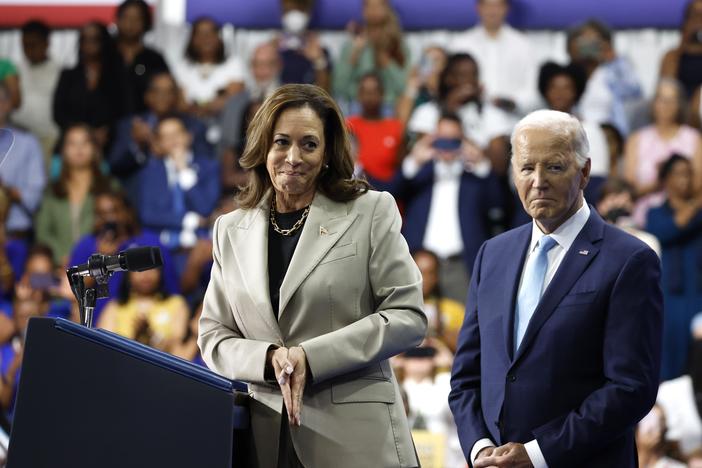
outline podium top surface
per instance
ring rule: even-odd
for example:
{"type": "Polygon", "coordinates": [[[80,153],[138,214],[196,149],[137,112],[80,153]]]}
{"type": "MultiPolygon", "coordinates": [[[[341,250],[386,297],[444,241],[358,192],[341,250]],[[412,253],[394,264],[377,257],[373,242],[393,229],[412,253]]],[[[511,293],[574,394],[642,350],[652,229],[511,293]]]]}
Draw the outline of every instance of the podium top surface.
{"type": "Polygon", "coordinates": [[[224,391],[231,392],[235,390],[242,391],[247,391],[245,384],[227,379],[203,367],[156,349],[147,346],[103,329],[92,329],[61,318],[32,318],[30,322],[35,320],[52,321],[55,328],[62,331],[110,348],[146,362],[204,383],[224,391]]]}

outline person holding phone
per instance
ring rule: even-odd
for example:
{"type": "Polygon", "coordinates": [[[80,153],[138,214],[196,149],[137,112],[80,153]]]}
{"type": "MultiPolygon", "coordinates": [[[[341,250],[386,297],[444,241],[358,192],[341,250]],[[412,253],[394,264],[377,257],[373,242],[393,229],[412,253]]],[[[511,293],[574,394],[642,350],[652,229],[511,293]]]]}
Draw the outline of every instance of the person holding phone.
{"type": "Polygon", "coordinates": [[[435,252],[440,259],[439,284],[446,297],[463,302],[466,296],[468,281],[474,259],[480,245],[492,235],[503,213],[503,195],[497,178],[492,171],[490,161],[476,144],[465,136],[461,119],[457,114],[445,113],[439,118],[435,132],[423,136],[415,144],[411,152],[405,159],[392,184],[394,195],[405,202],[405,219],[403,233],[411,250],[425,249],[435,252]]]}

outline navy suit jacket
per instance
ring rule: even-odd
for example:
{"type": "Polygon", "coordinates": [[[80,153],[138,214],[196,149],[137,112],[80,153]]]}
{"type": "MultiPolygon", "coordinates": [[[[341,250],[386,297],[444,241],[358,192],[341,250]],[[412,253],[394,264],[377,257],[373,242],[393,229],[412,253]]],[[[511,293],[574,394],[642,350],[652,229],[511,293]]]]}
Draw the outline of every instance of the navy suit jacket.
{"type": "Polygon", "coordinates": [[[184,192],[185,204],[185,211],[179,213],[175,210],[173,193],[169,187],[166,167],[163,158],[151,158],[139,175],[140,197],[139,214],[143,226],[158,231],[162,230],[181,231],[183,219],[186,212],[195,212],[204,217],[209,216],[215,209],[220,193],[220,166],[217,160],[195,155],[191,167],[195,170],[198,179],[196,185],[184,192]]]}
{"type": "Polygon", "coordinates": [[[486,242],[478,253],[469,292],[465,318],[460,332],[453,369],[449,402],[457,425],[460,442],[467,460],[476,441],[487,437],[499,445],[509,442],[525,443],[536,438],[549,468],[581,466],[622,468],[638,466],[634,436],[635,425],[653,406],[657,394],[661,347],[662,301],[659,260],[654,252],[639,240],[608,224],[593,209],[589,219],[566,254],[533,315],[519,349],[513,354],[514,311],[518,286],[532,231],[531,223],[509,231],[486,242]]]}
{"type": "MultiPolygon", "coordinates": [[[[481,178],[469,172],[463,172],[459,188],[458,213],[464,250],[463,254],[467,271],[471,272],[476,255],[482,243],[492,236],[493,222],[499,219],[504,207],[502,193],[498,180],[494,174],[481,178]]],[[[405,202],[404,221],[402,232],[411,251],[422,249],[431,205],[434,180],[434,161],[424,164],[414,178],[405,179],[400,168],[394,179],[388,182],[369,179],[374,187],[390,192],[397,198],[405,202]]]]}

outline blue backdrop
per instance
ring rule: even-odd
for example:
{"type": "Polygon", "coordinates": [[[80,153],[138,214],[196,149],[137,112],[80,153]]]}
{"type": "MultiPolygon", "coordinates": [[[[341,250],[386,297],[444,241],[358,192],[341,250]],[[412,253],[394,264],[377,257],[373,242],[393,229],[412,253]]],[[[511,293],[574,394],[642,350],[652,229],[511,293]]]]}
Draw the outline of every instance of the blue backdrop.
{"type": "MultiPolygon", "coordinates": [[[[510,16],[510,23],[519,28],[528,29],[562,29],[591,17],[597,18],[616,28],[640,28],[645,27],[668,28],[678,28],[687,0],[513,0],[513,7],[510,16]]],[[[464,29],[476,23],[475,0],[391,0],[400,16],[404,30],[428,29],[464,29]]],[[[280,0],[187,0],[187,19],[191,21],[201,16],[210,16],[218,21],[232,23],[235,27],[252,28],[277,28],[280,24],[280,0]]],[[[317,0],[312,22],[313,26],[323,29],[343,29],[350,19],[360,19],[362,0],[317,0]]]]}

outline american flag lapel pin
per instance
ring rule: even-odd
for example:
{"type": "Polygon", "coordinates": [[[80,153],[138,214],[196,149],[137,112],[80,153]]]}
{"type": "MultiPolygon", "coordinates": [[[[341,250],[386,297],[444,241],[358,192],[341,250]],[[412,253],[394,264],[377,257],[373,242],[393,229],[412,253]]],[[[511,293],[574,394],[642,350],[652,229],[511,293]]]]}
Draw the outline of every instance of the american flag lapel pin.
{"type": "Polygon", "coordinates": [[[319,235],[321,236],[326,235],[328,234],[328,230],[325,227],[321,226],[320,225],[319,231],[319,235]]]}
{"type": "Polygon", "coordinates": [[[587,256],[589,253],[589,251],[587,250],[580,250],[579,253],[581,255],[587,256]]]}

